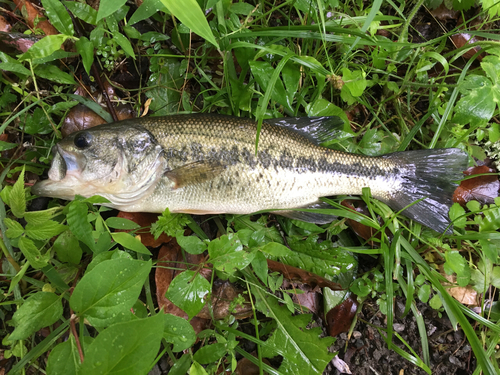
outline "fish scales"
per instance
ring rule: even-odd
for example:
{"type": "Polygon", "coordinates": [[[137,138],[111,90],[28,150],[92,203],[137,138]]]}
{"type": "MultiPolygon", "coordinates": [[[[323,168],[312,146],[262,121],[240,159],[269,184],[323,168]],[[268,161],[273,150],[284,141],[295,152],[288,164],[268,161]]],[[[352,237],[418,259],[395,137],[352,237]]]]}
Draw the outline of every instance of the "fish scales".
{"type": "Polygon", "coordinates": [[[168,116],[159,121],[142,122],[142,126],[152,133],[164,149],[169,169],[175,169],[186,164],[209,159],[222,162],[226,167],[223,173],[216,178],[172,192],[170,180],[164,180],[158,188],[158,192],[151,196],[149,209],[166,205],[172,212],[190,212],[201,211],[212,212],[249,213],[271,208],[283,209],[307,206],[318,201],[318,197],[343,194],[360,194],[363,187],[371,187],[374,195],[384,194],[391,182],[395,187],[398,183],[388,178],[398,167],[388,160],[377,160],[371,157],[344,153],[317,146],[299,134],[284,128],[263,124],[260,135],[257,155],[255,155],[255,142],[256,124],[251,120],[210,115],[199,115],[186,121],[184,116],[168,116]],[[193,210],[193,200],[199,206],[193,210]],[[164,202],[165,197],[169,197],[170,202],[164,202]]]}
{"type": "Polygon", "coordinates": [[[285,210],[313,207],[319,203],[321,197],[336,195],[360,195],[364,187],[369,187],[374,197],[388,204],[395,210],[404,210],[405,215],[439,231],[449,230],[448,211],[455,186],[454,181],[460,178],[468,163],[468,155],[457,149],[426,150],[410,151],[371,157],[332,150],[318,145],[343,121],[332,117],[265,120],[261,129],[257,153],[255,153],[256,123],[249,119],[209,114],[198,114],[133,119],[96,127],[71,134],[56,145],[48,180],[37,183],[32,189],[35,194],[72,200],[76,194],[85,196],[100,195],[111,201],[106,205],[125,211],[163,212],[167,207],[172,212],[203,214],[229,213],[247,214],[263,210],[274,210],[283,215],[303,220],[320,223],[331,221],[331,216],[285,210]]]}

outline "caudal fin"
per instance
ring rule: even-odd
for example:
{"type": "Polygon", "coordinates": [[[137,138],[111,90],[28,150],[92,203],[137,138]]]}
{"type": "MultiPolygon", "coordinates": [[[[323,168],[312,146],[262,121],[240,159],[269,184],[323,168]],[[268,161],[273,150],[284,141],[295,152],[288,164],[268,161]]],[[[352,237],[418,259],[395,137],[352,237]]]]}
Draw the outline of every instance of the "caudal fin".
{"type": "Polygon", "coordinates": [[[460,149],[451,148],[449,149],[438,149],[398,152],[382,156],[393,160],[401,167],[400,172],[405,171],[401,174],[402,186],[389,200],[383,199],[385,203],[395,210],[401,210],[409,205],[415,203],[401,212],[406,216],[438,232],[444,232],[451,233],[451,229],[446,230],[450,223],[448,213],[452,203],[452,197],[457,185],[455,181],[463,179],[463,173],[468,165],[468,155],[460,149]],[[419,202],[413,203],[421,198],[426,198],[419,202]]]}

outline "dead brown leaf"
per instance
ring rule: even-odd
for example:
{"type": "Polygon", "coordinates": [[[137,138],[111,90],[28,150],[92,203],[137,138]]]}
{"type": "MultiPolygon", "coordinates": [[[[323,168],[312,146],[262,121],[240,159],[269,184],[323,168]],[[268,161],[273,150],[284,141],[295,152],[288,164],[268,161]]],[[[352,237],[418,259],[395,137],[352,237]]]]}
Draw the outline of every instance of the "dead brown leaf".
{"type": "Polygon", "coordinates": [[[155,248],[165,243],[169,243],[172,238],[163,233],[155,240],[149,229],[153,223],[158,220],[158,214],[148,213],[141,213],[119,212],[118,217],[128,219],[134,222],[140,226],[146,228],[141,230],[136,231],[136,234],[140,235],[142,243],[146,246],[155,248]]]}
{"type": "MultiPolygon", "coordinates": [[[[447,288],[448,293],[459,302],[465,305],[472,306],[478,306],[478,293],[470,286],[463,287],[457,286],[447,288]]],[[[451,283],[449,284],[443,284],[444,286],[455,285],[456,283],[456,275],[447,275],[443,269],[440,265],[440,271],[443,276],[451,283]]]]}
{"type": "Polygon", "coordinates": [[[7,21],[4,17],[0,16],[0,31],[5,32],[10,32],[10,31],[12,27],[7,21]]]}
{"type": "MultiPolygon", "coordinates": [[[[250,361],[250,360],[246,358],[241,358],[238,362],[235,374],[240,375],[256,375],[260,374],[260,371],[259,366],[250,361]]],[[[267,359],[263,358],[263,362],[270,366],[270,362],[267,359]]],[[[264,374],[268,374],[268,372],[264,371],[264,374]]]]}
{"type": "MultiPolygon", "coordinates": [[[[63,122],[61,129],[62,136],[66,136],[74,132],[86,129],[106,123],[104,119],[95,112],[86,106],[79,104],[70,110],[63,122]]],[[[116,107],[116,113],[119,120],[123,120],[133,118],[133,112],[129,106],[121,104],[116,107]]]]}
{"type": "Polygon", "coordinates": [[[320,287],[328,287],[333,290],[343,290],[340,284],[335,283],[322,277],[307,271],[305,271],[299,268],[287,265],[268,259],[267,262],[269,270],[276,272],[280,272],[283,276],[289,280],[298,280],[313,287],[317,286],[320,287]]]}
{"type": "Polygon", "coordinates": [[[356,296],[351,295],[340,304],[336,306],[327,313],[326,318],[327,323],[330,336],[334,337],[343,332],[347,332],[349,329],[356,314],[357,309],[358,305],[356,296]]]}
{"type": "MultiPolygon", "coordinates": [[[[214,283],[211,296],[211,307],[214,319],[217,320],[223,319],[232,314],[236,319],[243,319],[252,315],[252,310],[248,295],[244,293],[245,291],[229,281],[217,280],[214,283]],[[238,305],[231,309],[233,302],[239,295],[243,296],[245,302],[242,305],[238,305]]],[[[197,316],[201,318],[212,319],[208,304],[206,304],[197,316]]]]}
{"type": "MultiPolygon", "coordinates": [[[[483,204],[490,204],[494,203],[494,198],[499,197],[500,183],[497,175],[488,175],[486,176],[480,176],[462,181],[459,186],[455,191],[453,197],[453,201],[463,205],[472,200],[476,200],[483,204]]],[[[496,173],[496,171],[486,166],[469,167],[464,173],[465,176],[469,176],[488,173],[496,173]]]]}
{"type": "Polygon", "coordinates": [[[59,33],[47,20],[43,13],[36,8],[30,1],[26,0],[14,0],[15,5],[16,3],[16,8],[18,8],[30,27],[33,29],[40,29],[47,35],[55,35],[59,33]]]}

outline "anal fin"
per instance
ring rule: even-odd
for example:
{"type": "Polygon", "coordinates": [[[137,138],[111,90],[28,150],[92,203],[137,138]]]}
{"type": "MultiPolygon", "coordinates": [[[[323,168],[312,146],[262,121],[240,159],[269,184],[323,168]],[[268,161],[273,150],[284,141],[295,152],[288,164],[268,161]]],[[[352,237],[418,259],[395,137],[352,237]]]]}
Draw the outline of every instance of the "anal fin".
{"type": "MultiPolygon", "coordinates": [[[[294,210],[293,211],[285,210],[280,211],[275,211],[271,213],[283,216],[287,217],[287,218],[299,220],[316,224],[326,224],[331,222],[337,218],[337,216],[319,213],[294,210]]],[[[298,208],[307,209],[332,209],[332,206],[326,203],[321,202],[298,208]]]]}

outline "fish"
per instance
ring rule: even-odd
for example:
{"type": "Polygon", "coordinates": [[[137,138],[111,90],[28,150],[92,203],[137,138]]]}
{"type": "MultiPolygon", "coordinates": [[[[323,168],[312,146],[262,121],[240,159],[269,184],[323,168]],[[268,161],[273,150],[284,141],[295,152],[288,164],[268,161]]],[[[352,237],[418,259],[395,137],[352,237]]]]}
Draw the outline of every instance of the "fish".
{"type": "Polygon", "coordinates": [[[31,190],[35,195],[72,200],[77,195],[88,197],[99,195],[110,201],[104,205],[123,211],[161,213],[167,208],[173,213],[204,214],[250,214],[265,210],[295,219],[322,224],[330,222],[335,218],[324,213],[306,212],[295,209],[332,207],[321,201],[322,197],[342,195],[361,195],[363,187],[370,187],[372,196],[409,218],[439,232],[450,232],[449,209],[452,203],[452,195],[468,164],[468,154],[457,148],[419,150],[396,152],[375,157],[338,151],[320,145],[336,136],[343,127],[343,120],[337,117],[305,117],[270,119],[263,121],[256,150],[257,123],[251,119],[215,114],[180,114],[162,117],[147,117],[132,119],[102,125],[72,133],[54,146],[54,156],[46,179],[35,184],[31,190]]]}

